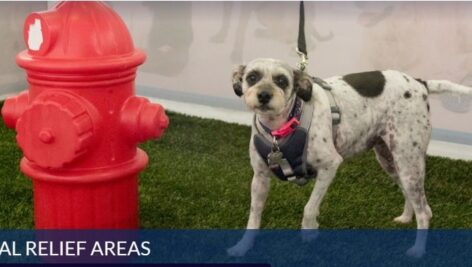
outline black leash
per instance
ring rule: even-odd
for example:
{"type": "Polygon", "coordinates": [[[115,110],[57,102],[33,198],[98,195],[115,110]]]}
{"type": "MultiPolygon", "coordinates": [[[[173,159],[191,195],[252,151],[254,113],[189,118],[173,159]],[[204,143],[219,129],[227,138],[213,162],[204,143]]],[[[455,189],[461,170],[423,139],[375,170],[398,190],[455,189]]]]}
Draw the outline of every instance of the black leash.
{"type": "Polygon", "coordinates": [[[301,59],[301,61],[299,65],[300,69],[300,70],[304,71],[308,62],[308,54],[306,45],[305,30],[305,19],[304,2],[300,0],[299,17],[299,29],[298,33],[297,52],[301,59]]]}
{"type": "MultiPolygon", "coordinates": [[[[299,67],[301,71],[305,71],[306,67],[308,64],[308,54],[306,45],[305,30],[305,17],[304,2],[300,0],[299,17],[299,26],[297,48],[297,52],[300,57],[299,67]]],[[[337,104],[331,91],[332,88],[325,82],[321,79],[313,76],[313,81],[327,91],[327,93],[331,107],[331,109],[333,120],[333,125],[338,125],[341,121],[341,112],[337,104]]]]}

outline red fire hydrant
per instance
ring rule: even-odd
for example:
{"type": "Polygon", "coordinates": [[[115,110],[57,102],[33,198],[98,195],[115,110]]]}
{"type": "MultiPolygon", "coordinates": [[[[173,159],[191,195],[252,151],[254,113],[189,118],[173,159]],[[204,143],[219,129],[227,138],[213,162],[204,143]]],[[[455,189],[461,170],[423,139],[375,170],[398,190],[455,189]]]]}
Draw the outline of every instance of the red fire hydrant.
{"type": "Polygon", "coordinates": [[[24,37],[28,49],[17,55],[17,64],[26,70],[29,89],[5,101],[2,113],[5,124],[17,131],[17,141],[24,154],[20,169],[33,180],[35,225],[36,229],[87,229],[138,228],[138,174],[147,164],[147,154],[136,147],[137,143],[160,136],[168,125],[168,120],[162,107],[143,98],[134,96],[134,83],[137,67],[145,61],[145,53],[135,48],[130,35],[122,19],[106,4],[98,2],[61,2],[49,11],[29,14],[24,25],[24,37]]]}

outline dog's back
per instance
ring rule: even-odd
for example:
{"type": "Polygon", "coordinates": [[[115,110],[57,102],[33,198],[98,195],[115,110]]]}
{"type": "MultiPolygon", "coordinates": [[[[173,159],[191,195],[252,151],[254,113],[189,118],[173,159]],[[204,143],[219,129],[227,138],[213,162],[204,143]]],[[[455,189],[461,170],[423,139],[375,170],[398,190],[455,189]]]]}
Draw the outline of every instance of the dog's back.
{"type": "Polygon", "coordinates": [[[348,157],[371,148],[378,142],[381,137],[388,139],[389,135],[401,136],[406,139],[418,139],[417,143],[426,149],[430,134],[431,126],[429,113],[428,90],[424,82],[398,71],[386,70],[350,74],[328,78],[326,82],[333,88],[332,92],[337,104],[342,112],[341,124],[335,129],[336,135],[335,144],[340,154],[344,157],[348,157]]]}

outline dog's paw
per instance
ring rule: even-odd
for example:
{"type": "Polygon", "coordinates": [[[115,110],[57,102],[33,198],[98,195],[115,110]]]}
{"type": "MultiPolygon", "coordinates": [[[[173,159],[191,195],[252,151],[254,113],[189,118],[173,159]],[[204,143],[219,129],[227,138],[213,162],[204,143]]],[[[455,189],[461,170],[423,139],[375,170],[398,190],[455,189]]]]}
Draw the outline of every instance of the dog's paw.
{"type": "Polygon", "coordinates": [[[413,258],[422,258],[425,253],[425,248],[420,246],[414,246],[412,247],[406,251],[406,255],[413,258]]]}
{"type": "Polygon", "coordinates": [[[252,246],[251,244],[247,244],[246,242],[238,242],[236,245],[226,250],[228,255],[232,257],[243,257],[252,246]]]}
{"type": "Polygon", "coordinates": [[[402,215],[401,216],[395,217],[393,220],[394,222],[404,224],[410,223],[412,220],[412,216],[408,216],[402,215]]]}
{"type": "Polygon", "coordinates": [[[317,229],[302,229],[301,232],[301,237],[303,242],[306,243],[310,242],[314,240],[318,237],[319,233],[319,230],[317,229]]]}

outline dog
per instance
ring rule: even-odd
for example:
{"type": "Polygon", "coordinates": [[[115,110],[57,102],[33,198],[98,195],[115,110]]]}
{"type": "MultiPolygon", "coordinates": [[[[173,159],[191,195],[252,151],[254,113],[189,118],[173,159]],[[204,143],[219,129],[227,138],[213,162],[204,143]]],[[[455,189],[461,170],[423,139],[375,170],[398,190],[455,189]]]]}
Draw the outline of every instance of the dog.
{"type": "MultiPolygon", "coordinates": [[[[424,188],[426,153],[431,134],[430,111],[428,95],[447,92],[472,95],[472,88],[442,80],[432,80],[424,81],[395,70],[372,71],[332,77],[324,80],[331,90],[326,90],[308,74],[276,59],[256,59],[245,65],[238,66],[234,71],[232,77],[233,88],[236,95],[242,98],[247,107],[255,113],[249,150],[251,164],[254,174],[252,179],[250,213],[246,232],[241,240],[234,246],[228,249],[228,253],[233,256],[242,256],[253,246],[256,232],[251,230],[260,228],[261,216],[269,190],[271,169],[266,161],[256,149],[254,142],[255,136],[261,132],[260,125],[273,131],[278,129],[286,123],[296,99],[301,99],[303,103],[313,105],[311,123],[307,131],[306,156],[306,165],[317,172],[314,188],[308,201],[305,205],[301,228],[307,230],[317,230],[319,225],[317,221],[320,205],[343,160],[368,150],[374,149],[377,160],[384,171],[396,181],[404,195],[405,200],[403,213],[393,220],[399,223],[409,223],[415,214],[418,229],[428,229],[432,211],[427,201],[424,188]],[[332,105],[329,94],[331,94],[341,115],[340,123],[333,124],[332,105]]],[[[420,257],[424,252],[425,235],[417,235],[416,244],[406,253],[420,257]]],[[[307,231],[301,236],[305,242],[316,237],[316,231],[307,231]]],[[[268,139],[273,138],[263,131],[268,139]]]]}

